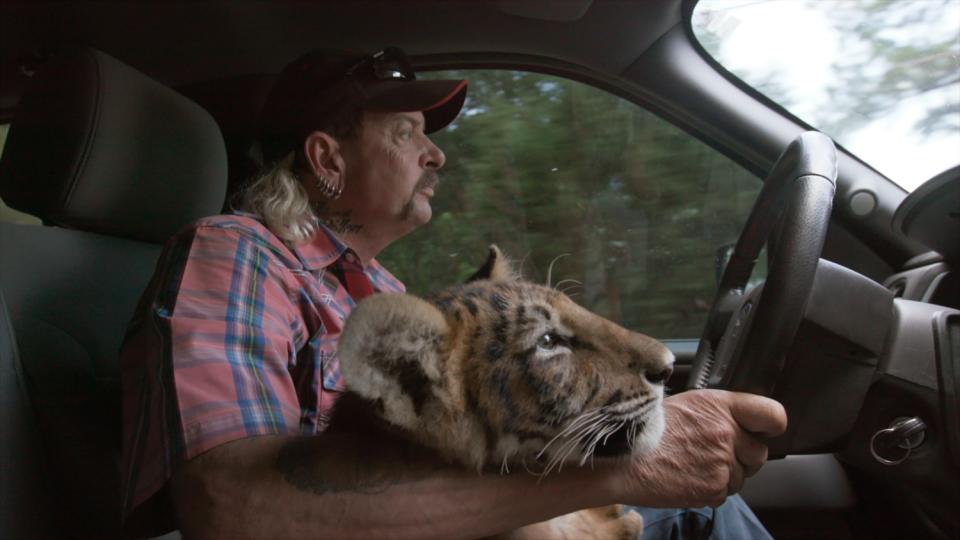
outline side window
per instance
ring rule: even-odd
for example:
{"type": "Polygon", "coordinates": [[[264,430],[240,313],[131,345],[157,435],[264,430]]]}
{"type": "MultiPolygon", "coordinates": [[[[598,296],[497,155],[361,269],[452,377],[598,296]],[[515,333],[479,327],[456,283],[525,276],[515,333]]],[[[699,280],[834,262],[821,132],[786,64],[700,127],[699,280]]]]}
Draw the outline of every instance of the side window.
{"type": "Polygon", "coordinates": [[[698,339],[715,291],[715,258],[719,249],[734,242],[762,183],[755,176],[699,141],[637,105],[587,85],[527,71],[471,71],[431,73],[431,77],[470,79],[469,98],[459,118],[449,128],[431,137],[448,156],[433,204],[434,216],[430,224],[385,251],[379,259],[408,285],[410,292],[422,295],[466,278],[485,257],[488,244],[495,243],[519,264],[526,279],[545,282],[550,271],[552,285],[567,292],[579,304],[627,327],[663,339],[698,339]]]}
{"type": "MultiPolygon", "coordinates": [[[[0,198],[0,222],[10,223],[31,224],[40,224],[41,222],[38,218],[9,208],[0,198]]],[[[0,124],[0,159],[2,159],[4,149],[7,135],[9,128],[9,124],[0,124]]]]}

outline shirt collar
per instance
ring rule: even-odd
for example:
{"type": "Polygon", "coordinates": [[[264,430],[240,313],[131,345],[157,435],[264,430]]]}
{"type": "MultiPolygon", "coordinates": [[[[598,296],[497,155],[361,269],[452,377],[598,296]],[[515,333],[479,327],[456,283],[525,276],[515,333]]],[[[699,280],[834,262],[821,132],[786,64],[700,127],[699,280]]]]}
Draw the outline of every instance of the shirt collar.
{"type": "Polygon", "coordinates": [[[309,242],[296,246],[296,250],[302,262],[307,270],[315,271],[327,267],[342,256],[349,248],[344,244],[326,227],[320,223],[316,223],[317,229],[309,242]]]}
{"type": "MultiPolygon", "coordinates": [[[[308,271],[318,271],[328,267],[333,264],[347,252],[352,250],[344,244],[327,228],[318,222],[316,231],[310,241],[297,246],[295,250],[297,255],[301,262],[308,271]]],[[[364,270],[376,291],[381,292],[404,293],[405,286],[375,259],[371,259],[368,263],[364,265],[364,270]]]]}

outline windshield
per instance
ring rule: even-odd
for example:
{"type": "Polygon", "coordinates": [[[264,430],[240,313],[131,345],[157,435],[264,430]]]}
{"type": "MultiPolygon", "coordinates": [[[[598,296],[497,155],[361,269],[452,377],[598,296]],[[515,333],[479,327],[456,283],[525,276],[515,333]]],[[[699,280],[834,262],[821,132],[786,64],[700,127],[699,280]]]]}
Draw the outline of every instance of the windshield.
{"type": "Polygon", "coordinates": [[[694,11],[692,24],[695,35],[709,53],[728,70],[806,122],[825,133],[909,192],[930,177],[960,162],[960,0],[700,0],[694,11]]]}

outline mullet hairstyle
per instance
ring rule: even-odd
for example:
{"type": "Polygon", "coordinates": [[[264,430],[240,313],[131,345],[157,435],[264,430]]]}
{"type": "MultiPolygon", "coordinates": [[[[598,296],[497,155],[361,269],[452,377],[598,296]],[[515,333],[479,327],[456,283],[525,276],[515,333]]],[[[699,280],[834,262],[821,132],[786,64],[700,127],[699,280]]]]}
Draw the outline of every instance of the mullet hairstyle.
{"type": "MultiPolygon", "coordinates": [[[[298,149],[294,142],[293,149],[275,161],[266,163],[262,153],[264,148],[257,142],[251,149],[251,159],[261,167],[258,175],[249,180],[234,197],[231,206],[233,210],[253,214],[274,234],[288,245],[293,246],[308,241],[317,230],[318,216],[297,173],[308,169],[302,148],[303,138],[298,149]]],[[[351,139],[357,136],[362,128],[363,110],[356,106],[345,109],[327,128],[318,128],[340,141],[351,139]]]]}

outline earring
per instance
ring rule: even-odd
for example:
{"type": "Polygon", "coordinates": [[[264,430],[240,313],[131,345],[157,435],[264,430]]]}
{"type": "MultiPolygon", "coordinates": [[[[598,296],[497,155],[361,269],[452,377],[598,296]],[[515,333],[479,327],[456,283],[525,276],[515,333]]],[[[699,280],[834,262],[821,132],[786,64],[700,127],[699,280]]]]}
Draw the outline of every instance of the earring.
{"type": "Polygon", "coordinates": [[[330,199],[336,199],[340,197],[344,187],[342,182],[335,186],[323,175],[318,175],[315,185],[321,192],[324,196],[330,199]]]}

